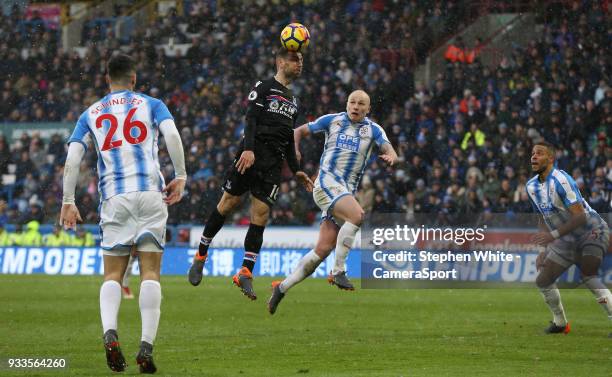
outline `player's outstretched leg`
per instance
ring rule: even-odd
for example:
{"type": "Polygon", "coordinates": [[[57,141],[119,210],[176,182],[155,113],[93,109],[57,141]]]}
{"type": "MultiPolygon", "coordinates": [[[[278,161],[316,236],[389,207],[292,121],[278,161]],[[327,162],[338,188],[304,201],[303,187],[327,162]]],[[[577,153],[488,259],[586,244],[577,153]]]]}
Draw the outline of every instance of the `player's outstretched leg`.
{"type": "Polygon", "coordinates": [[[274,314],[277,310],[278,306],[288,290],[305,279],[313,273],[321,263],[331,252],[337,239],[338,231],[337,225],[332,221],[328,219],[324,219],[320,225],[319,234],[316,246],[301,258],[296,267],[282,282],[272,282],[272,294],[268,301],[268,310],[270,314],[274,314]]]}
{"type": "MultiPolygon", "coordinates": [[[[225,216],[221,214],[216,207],[209,217],[204,228],[198,249],[195,255],[191,266],[189,270],[188,279],[193,286],[199,285],[203,276],[203,268],[208,256],[208,250],[212,240],[222,227],[225,220],[225,216]]],[[[222,202],[220,205],[224,204],[222,198],[222,202]]]]}
{"type": "Polygon", "coordinates": [[[316,253],[314,249],[313,249],[301,258],[296,267],[290,275],[282,281],[276,281],[272,283],[272,294],[267,303],[269,313],[274,315],[280,302],[290,288],[302,281],[313,273],[322,261],[322,260],[316,253]]]}

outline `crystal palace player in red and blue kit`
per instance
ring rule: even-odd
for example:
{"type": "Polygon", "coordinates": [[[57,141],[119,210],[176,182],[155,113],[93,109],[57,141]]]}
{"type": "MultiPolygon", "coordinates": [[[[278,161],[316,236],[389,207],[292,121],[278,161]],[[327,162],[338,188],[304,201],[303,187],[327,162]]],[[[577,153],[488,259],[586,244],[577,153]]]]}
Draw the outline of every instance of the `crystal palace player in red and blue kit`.
{"type": "Polygon", "coordinates": [[[245,254],[242,267],[233,278],[233,282],[252,300],[257,299],[252,284],[252,272],[263,241],[263,233],[269,216],[270,208],[275,202],[279,191],[282,165],[284,160],[300,182],[308,191],[312,191],[313,184],[306,174],[299,170],[294,144],[293,130],[295,126],[298,114],[297,100],[291,90],[287,86],[301,74],[303,57],[300,52],[293,52],[280,48],[276,55],[277,72],[274,77],[264,81],[258,81],[248,96],[248,104],[246,116],[247,125],[237,154],[223,186],[224,194],[205,224],[198,251],[194,257],[189,273],[189,282],[195,286],[201,282],[204,264],[207,258],[208,249],[214,237],[222,227],[227,216],[240,204],[242,195],[249,191],[251,195],[251,222],[244,241],[245,254]]]}

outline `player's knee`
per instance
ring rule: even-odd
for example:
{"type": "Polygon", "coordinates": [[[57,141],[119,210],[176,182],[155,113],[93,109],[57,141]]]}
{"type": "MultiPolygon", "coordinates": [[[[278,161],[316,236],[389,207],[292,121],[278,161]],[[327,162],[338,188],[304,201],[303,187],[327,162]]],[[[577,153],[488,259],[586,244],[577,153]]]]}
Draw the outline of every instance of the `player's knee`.
{"type": "Polygon", "coordinates": [[[324,242],[317,245],[317,248],[321,250],[329,255],[331,252],[335,247],[335,243],[329,242],[324,242]]]}
{"type": "Polygon", "coordinates": [[[104,281],[115,281],[120,284],[122,284],[123,276],[123,275],[117,272],[108,272],[110,273],[105,273],[104,277],[104,281]]]}
{"type": "Polygon", "coordinates": [[[266,206],[260,206],[262,207],[253,208],[252,210],[251,223],[257,224],[262,226],[266,224],[269,216],[269,208],[266,206]]]}
{"type": "Polygon", "coordinates": [[[236,197],[232,196],[224,195],[221,199],[217,206],[217,210],[221,215],[226,216],[231,213],[234,209],[240,202],[240,197],[236,197]]]}
{"type": "Polygon", "coordinates": [[[582,266],[581,267],[581,277],[583,281],[585,281],[598,276],[598,268],[595,268],[591,266],[586,267],[582,266]]]}
{"type": "Polygon", "coordinates": [[[548,287],[554,283],[554,281],[549,275],[544,273],[540,273],[536,278],[535,282],[537,287],[540,288],[544,288],[548,287]]]}
{"type": "Polygon", "coordinates": [[[582,277],[584,278],[597,275],[602,261],[598,258],[589,256],[582,257],[580,264],[580,269],[582,277]]]}
{"type": "Polygon", "coordinates": [[[160,273],[155,271],[141,271],[141,273],[140,275],[141,281],[152,280],[156,281],[160,281],[160,273]]]}
{"type": "Polygon", "coordinates": [[[364,212],[360,207],[359,211],[357,211],[349,217],[349,222],[359,227],[362,225],[364,217],[364,212]]]}
{"type": "Polygon", "coordinates": [[[314,251],[317,256],[323,260],[327,258],[329,256],[335,245],[317,245],[314,250],[314,251]]]}

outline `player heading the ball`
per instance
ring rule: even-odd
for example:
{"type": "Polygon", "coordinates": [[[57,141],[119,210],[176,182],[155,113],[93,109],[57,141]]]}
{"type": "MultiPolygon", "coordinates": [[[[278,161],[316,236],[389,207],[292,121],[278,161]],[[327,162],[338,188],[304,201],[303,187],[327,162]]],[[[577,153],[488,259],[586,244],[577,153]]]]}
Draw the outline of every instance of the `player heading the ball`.
{"type": "Polygon", "coordinates": [[[301,75],[303,60],[301,53],[279,48],[276,54],[276,65],[277,71],[274,77],[257,82],[248,96],[246,118],[247,124],[236,156],[227,174],[223,187],[224,193],[216,207],[207,220],[201,238],[198,250],[194,257],[188,276],[189,282],[195,286],[199,285],[203,276],[203,267],[208,255],[208,249],[214,237],[221,229],[227,216],[238,207],[244,194],[249,192],[251,196],[251,222],[244,241],[245,253],[241,269],[233,276],[233,283],[241,289],[242,293],[252,300],[257,298],[252,282],[252,273],[263,242],[263,236],[271,208],[276,201],[281,182],[281,169],[285,160],[297,179],[308,191],[312,191],[313,184],[310,179],[300,168],[294,145],[294,128],[298,113],[298,102],[292,91],[288,86],[301,75]]]}

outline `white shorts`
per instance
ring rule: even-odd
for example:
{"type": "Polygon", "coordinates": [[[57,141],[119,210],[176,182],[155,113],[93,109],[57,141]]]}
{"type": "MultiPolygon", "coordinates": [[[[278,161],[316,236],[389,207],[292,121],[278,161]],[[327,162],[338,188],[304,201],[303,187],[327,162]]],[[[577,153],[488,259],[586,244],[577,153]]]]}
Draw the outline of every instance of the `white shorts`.
{"type": "Polygon", "coordinates": [[[313,197],[315,204],[322,210],[322,220],[328,219],[340,226],[342,225],[342,221],[333,217],[332,214],[333,208],[336,202],[341,198],[347,195],[352,195],[345,183],[340,182],[328,173],[323,174],[321,178],[321,171],[315,182],[315,186],[313,190],[313,197]]]}
{"type": "Polygon", "coordinates": [[[133,245],[137,245],[137,251],[156,252],[163,252],[168,214],[167,206],[163,201],[162,192],[146,191],[144,192],[131,192],[114,196],[102,202],[100,211],[101,245],[104,254],[116,256],[128,255],[133,245]]]}

